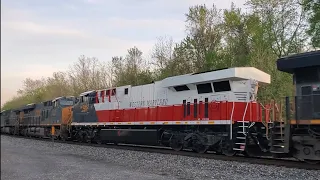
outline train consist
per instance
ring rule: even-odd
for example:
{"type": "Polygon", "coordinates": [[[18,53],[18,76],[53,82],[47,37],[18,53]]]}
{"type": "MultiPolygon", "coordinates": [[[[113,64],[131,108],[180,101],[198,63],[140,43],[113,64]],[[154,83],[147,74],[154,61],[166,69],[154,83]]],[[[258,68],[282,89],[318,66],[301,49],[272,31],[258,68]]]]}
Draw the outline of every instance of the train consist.
{"type": "Polygon", "coordinates": [[[49,137],[84,142],[107,143],[124,143],[145,145],[168,146],[177,151],[185,149],[191,149],[198,153],[204,153],[209,150],[221,154],[232,156],[240,153],[249,156],[256,156],[293,157],[309,163],[320,163],[320,51],[315,51],[282,58],[277,61],[278,70],[293,74],[294,84],[296,88],[296,95],[292,97],[287,97],[281,100],[264,103],[257,100],[258,89],[271,83],[270,75],[252,67],[237,67],[170,77],[146,85],[134,86],[129,85],[85,92],[76,97],[60,97],[50,101],[34,104],[29,104],[17,109],[1,111],[1,133],[40,137],[49,137]]]}

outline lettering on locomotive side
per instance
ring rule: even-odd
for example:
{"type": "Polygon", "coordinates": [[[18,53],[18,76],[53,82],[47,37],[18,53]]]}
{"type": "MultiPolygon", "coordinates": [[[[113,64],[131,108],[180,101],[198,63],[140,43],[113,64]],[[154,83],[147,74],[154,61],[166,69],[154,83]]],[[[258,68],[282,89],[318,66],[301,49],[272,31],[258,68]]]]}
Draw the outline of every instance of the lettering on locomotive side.
{"type": "Polygon", "coordinates": [[[148,107],[155,106],[163,106],[168,104],[168,99],[157,99],[155,100],[151,100],[137,101],[133,101],[129,103],[129,107],[139,107],[150,106],[148,107]]]}
{"type": "Polygon", "coordinates": [[[81,112],[88,112],[88,111],[89,108],[87,104],[83,104],[81,107],[81,112]]]}

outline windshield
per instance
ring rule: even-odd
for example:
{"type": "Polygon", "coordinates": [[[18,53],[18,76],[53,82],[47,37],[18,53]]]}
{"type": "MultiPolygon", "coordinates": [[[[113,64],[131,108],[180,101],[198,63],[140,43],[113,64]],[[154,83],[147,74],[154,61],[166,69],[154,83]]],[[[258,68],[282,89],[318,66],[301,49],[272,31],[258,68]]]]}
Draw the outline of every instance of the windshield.
{"type": "Polygon", "coordinates": [[[63,106],[70,106],[74,104],[73,100],[60,100],[60,105],[63,106]]]}

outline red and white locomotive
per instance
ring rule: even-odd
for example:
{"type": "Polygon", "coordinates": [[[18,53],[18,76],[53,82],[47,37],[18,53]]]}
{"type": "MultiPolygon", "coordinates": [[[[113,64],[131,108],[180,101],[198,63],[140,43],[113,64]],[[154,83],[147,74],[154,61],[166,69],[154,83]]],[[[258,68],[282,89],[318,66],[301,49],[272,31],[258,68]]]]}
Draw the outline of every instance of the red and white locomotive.
{"type": "Polygon", "coordinates": [[[237,67],[170,77],[148,84],[137,86],[130,85],[86,92],[80,94],[79,98],[71,97],[61,97],[53,100],[35,104],[31,104],[18,108],[1,112],[1,131],[5,133],[43,137],[52,137],[87,142],[110,143],[121,143],[169,146],[178,151],[186,148],[201,153],[211,150],[223,154],[232,156],[239,152],[248,155],[271,155],[293,157],[306,162],[319,163],[320,157],[320,51],[314,51],[281,58],[277,61],[278,70],[293,74],[293,80],[296,93],[294,97],[285,97],[285,104],[280,100],[270,102],[264,105],[257,101],[257,95],[259,87],[270,83],[270,75],[252,67],[237,67]]]}
{"type": "Polygon", "coordinates": [[[256,100],[259,85],[270,84],[270,75],[255,68],[251,67],[237,67],[200,73],[189,74],[171,77],[149,84],[137,86],[124,86],[113,88],[87,92],[80,95],[80,102],[73,107],[74,121],[70,124],[74,127],[82,127],[83,132],[79,134],[79,130],[74,131],[81,137],[87,136],[94,137],[99,136],[100,140],[108,142],[126,143],[150,144],[155,145],[159,144],[170,146],[177,151],[183,148],[191,148],[198,152],[204,152],[209,149],[211,149],[228,154],[232,154],[238,151],[244,151],[246,143],[244,138],[250,125],[261,128],[263,127],[262,120],[262,108],[256,100]]]}

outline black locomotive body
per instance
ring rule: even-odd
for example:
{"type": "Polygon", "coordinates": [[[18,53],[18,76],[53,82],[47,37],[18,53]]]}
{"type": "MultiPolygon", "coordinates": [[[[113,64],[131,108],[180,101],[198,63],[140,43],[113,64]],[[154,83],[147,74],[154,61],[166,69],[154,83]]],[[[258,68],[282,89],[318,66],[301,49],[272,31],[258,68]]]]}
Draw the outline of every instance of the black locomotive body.
{"type": "MultiPolygon", "coordinates": [[[[289,97],[286,98],[286,124],[283,132],[285,132],[284,137],[287,137],[284,145],[286,150],[285,151],[298,159],[315,163],[320,161],[320,51],[315,51],[313,52],[303,53],[279,59],[277,63],[278,67],[278,70],[293,74],[293,81],[295,88],[295,96],[289,97]]],[[[275,139],[273,144],[277,144],[275,139]]]]}

